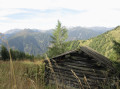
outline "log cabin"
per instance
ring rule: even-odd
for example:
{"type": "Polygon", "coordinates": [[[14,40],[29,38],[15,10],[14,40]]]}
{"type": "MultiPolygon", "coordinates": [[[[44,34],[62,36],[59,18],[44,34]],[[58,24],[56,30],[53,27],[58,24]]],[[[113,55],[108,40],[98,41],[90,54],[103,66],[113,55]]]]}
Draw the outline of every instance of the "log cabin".
{"type": "Polygon", "coordinates": [[[117,71],[116,70],[113,66],[111,61],[109,59],[98,53],[92,49],[88,47],[80,47],[80,49],[75,50],[67,52],[50,59],[45,60],[46,65],[45,68],[45,76],[46,84],[54,84],[60,87],[63,87],[63,89],[104,89],[103,86],[105,87],[106,86],[114,87],[114,81],[116,80],[117,74],[116,76],[117,71]]]}

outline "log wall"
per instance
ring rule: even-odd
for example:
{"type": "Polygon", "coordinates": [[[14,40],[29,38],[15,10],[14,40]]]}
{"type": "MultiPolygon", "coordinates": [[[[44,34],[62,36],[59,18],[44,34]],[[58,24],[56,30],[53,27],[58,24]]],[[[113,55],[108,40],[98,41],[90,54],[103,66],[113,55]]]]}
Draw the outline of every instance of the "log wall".
{"type": "Polygon", "coordinates": [[[48,61],[46,61],[46,78],[47,83],[49,83],[53,84],[58,83],[58,85],[65,86],[67,87],[70,86],[68,89],[72,88],[79,89],[83,89],[81,88],[88,89],[102,89],[102,85],[106,85],[107,86],[113,79],[113,75],[115,72],[115,71],[106,65],[106,64],[96,60],[95,58],[87,54],[83,51],[79,50],[79,51],[72,52],[55,58],[51,59],[50,58],[51,65],[50,67],[48,61]],[[52,69],[53,71],[50,70],[52,69]]]}

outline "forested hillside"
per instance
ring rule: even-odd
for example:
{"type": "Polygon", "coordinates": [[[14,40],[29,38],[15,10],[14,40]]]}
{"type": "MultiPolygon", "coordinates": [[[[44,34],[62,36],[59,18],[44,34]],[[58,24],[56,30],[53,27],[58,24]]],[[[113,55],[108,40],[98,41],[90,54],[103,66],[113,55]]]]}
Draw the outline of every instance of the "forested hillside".
{"type": "Polygon", "coordinates": [[[23,51],[27,53],[36,55],[37,54],[41,54],[45,52],[46,52],[47,48],[50,44],[49,45],[50,37],[50,36],[44,33],[39,32],[35,32],[31,30],[24,30],[20,31],[20,32],[15,34],[8,38],[7,37],[9,45],[9,46],[15,49],[17,49],[21,51],[23,51]]]}
{"type": "Polygon", "coordinates": [[[116,54],[114,50],[113,49],[114,44],[113,41],[115,41],[120,42],[120,26],[119,26],[114,29],[110,31],[106,32],[103,34],[98,36],[85,41],[80,41],[80,45],[83,45],[88,46],[92,48],[98,52],[113,60],[117,59],[116,58],[116,54]]]}

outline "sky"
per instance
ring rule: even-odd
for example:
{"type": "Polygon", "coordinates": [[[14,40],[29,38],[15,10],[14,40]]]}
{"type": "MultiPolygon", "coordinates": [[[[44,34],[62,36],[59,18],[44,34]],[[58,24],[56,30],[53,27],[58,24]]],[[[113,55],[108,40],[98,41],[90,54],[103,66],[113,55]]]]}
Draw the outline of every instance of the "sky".
{"type": "Polygon", "coordinates": [[[55,28],[58,20],[62,23],[63,26],[70,27],[80,26],[87,27],[99,26],[110,27],[114,27],[120,25],[120,0],[0,0],[0,32],[6,32],[7,30],[19,28],[20,29],[30,28],[33,29],[39,29],[44,30],[51,29],[55,28]]]}

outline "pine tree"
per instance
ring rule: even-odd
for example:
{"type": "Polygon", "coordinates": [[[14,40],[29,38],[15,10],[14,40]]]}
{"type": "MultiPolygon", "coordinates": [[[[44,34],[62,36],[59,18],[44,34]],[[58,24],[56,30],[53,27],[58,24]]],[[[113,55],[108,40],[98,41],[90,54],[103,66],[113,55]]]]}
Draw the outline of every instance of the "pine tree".
{"type": "Polygon", "coordinates": [[[113,41],[114,45],[113,48],[115,51],[117,55],[117,59],[120,59],[120,43],[116,41],[113,41]]]}
{"type": "Polygon", "coordinates": [[[67,46],[65,43],[66,40],[68,36],[67,29],[66,28],[62,26],[60,21],[58,21],[58,23],[56,27],[53,32],[53,35],[51,36],[52,40],[51,42],[52,46],[50,48],[49,46],[48,55],[49,57],[53,57],[60,54],[65,52],[67,49],[66,50],[67,46]]]}
{"type": "Polygon", "coordinates": [[[6,47],[2,45],[1,48],[1,56],[3,60],[5,60],[9,59],[9,53],[6,47]]]}

